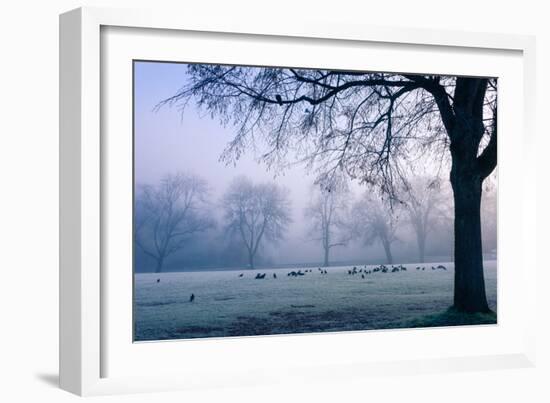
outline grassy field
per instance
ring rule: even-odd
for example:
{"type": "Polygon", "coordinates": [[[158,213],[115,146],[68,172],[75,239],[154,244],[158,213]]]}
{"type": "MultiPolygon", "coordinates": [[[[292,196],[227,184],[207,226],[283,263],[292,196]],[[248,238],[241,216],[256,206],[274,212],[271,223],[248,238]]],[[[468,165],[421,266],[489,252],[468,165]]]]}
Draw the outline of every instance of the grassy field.
{"type": "MultiPolygon", "coordinates": [[[[448,309],[452,304],[453,264],[444,263],[448,270],[431,270],[431,262],[424,271],[415,269],[416,264],[406,264],[407,270],[394,273],[374,273],[364,276],[347,274],[351,266],[327,268],[328,274],[322,275],[315,266],[312,272],[300,277],[286,276],[291,269],[274,269],[167,273],[157,274],[135,274],[135,341],[212,337],[316,332],[442,326],[496,323],[496,314],[464,315],[448,309]],[[254,280],[256,273],[267,273],[264,280],[254,280]],[[189,302],[190,294],[195,294],[195,301],[189,302]]],[[[491,309],[496,312],[496,261],[485,261],[486,288],[491,309]]]]}

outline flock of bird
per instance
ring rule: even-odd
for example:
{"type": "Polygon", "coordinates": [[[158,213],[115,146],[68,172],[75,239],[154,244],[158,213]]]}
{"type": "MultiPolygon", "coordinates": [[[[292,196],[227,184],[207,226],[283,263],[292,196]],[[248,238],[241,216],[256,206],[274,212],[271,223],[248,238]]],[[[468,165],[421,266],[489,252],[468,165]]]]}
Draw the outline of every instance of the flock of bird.
{"type": "MultiPolygon", "coordinates": [[[[382,273],[393,273],[403,271],[407,271],[407,267],[400,265],[396,266],[391,264],[391,268],[383,264],[368,270],[366,265],[362,268],[358,269],[356,265],[346,271],[348,275],[360,275],[363,279],[367,275],[379,272],[382,273]]],[[[297,277],[304,276],[308,273],[313,273],[312,269],[296,269],[298,270],[293,270],[287,273],[287,277],[297,277]]],[[[254,279],[266,279],[266,273],[256,273],[254,279]]],[[[441,265],[436,266],[431,266],[431,270],[447,270],[445,266],[441,265]]],[[[328,274],[328,270],[319,267],[317,270],[322,275],[328,274]]],[[[426,266],[417,266],[415,270],[426,270],[426,266]]],[[[243,278],[245,273],[240,273],[238,277],[243,278]]],[[[273,273],[273,278],[277,279],[276,273],[273,273]]]]}
{"type": "MultiPolygon", "coordinates": [[[[447,270],[446,267],[440,264],[441,265],[435,266],[431,266],[431,270],[447,270]]],[[[426,269],[425,266],[419,267],[421,266],[417,266],[416,269],[416,270],[420,270],[424,271],[426,269]]]]}
{"type": "Polygon", "coordinates": [[[348,270],[348,275],[361,275],[362,278],[365,278],[365,275],[369,275],[373,273],[381,272],[382,273],[386,273],[390,272],[393,273],[401,271],[407,271],[406,267],[402,265],[396,266],[392,265],[391,268],[383,264],[372,269],[367,269],[367,266],[358,270],[356,266],[348,270]]]}
{"type": "MultiPolygon", "coordinates": [[[[359,269],[355,266],[347,271],[347,274],[352,276],[359,275],[364,279],[364,277],[378,272],[383,273],[392,273],[404,271],[408,271],[406,267],[402,265],[395,266],[391,264],[391,268],[383,264],[382,264],[371,269],[367,269],[366,265],[362,268],[359,269]]],[[[297,277],[304,276],[308,273],[313,273],[313,269],[299,269],[297,270],[293,270],[287,273],[287,277],[297,277]]],[[[437,266],[431,266],[431,271],[440,270],[447,270],[446,267],[441,264],[437,266]]],[[[254,279],[265,279],[267,273],[256,273],[254,279]]],[[[319,267],[317,270],[322,275],[328,274],[328,270],[319,267]]],[[[426,270],[426,266],[417,266],[416,271],[422,271],[426,270]]],[[[195,299],[195,295],[191,294],[189,302],[193,302],[195,299]]],[[[277,274],[273,272],[272,277],[277,280],[277,274]]],[[[240,278],[244,277],[244,273],[241,273],[237,276],[240,278]]],[[[158,278],[156,283],[160,283],[160,278],[158,278]]]]}
{"type": "MultiPolygon", "coordinates": [[[[313,272],[312,269],[305,269],[305,271],[303,273],[301,269],[300,269],[296,271],[294,271],[294,270],[287,273],[287,276],[296,277],[300,276],[304,276],[307,273],[311,273],[313,272]]],[[[328,274],[327,270],[319,268],[318,267],[318,271],[321,273],[319,274],[328,274]]]]}

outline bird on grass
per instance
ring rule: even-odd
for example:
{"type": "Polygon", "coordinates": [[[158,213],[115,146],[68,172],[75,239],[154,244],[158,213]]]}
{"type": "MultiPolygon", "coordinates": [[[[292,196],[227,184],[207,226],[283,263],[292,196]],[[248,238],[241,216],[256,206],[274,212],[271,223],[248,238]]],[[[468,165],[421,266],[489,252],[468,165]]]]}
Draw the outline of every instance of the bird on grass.
{"type": "Polygon", "coordinates": [[[159,283],[160,282],[160,278],[157,278],[156,282],[159,283]]]}
{"type": "Polygon", "coordinates": [[[193,302],[195,298],[195,295],[192,293],[190,297],[189,302],[193,302]]]}
{"type": "Polygon", "coordinates": [[[243,277],[244,274],[242,273],[238,275],[240,276],[238,277],[243,277]]]}
{"type": "Polygon", "coordinates": [[[276,279],[277,277],[276,273],[273,273],[273,278],[276,279]]]}

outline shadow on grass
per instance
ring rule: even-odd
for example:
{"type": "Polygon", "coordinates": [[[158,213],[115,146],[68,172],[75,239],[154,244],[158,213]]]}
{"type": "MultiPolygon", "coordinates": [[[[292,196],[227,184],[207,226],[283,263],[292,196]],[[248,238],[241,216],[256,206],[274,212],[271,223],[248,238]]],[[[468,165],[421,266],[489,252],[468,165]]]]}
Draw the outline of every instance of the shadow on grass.
{"type": "Polygon", "coordinates": [[[458,311],[452,307],[444,312],[437,314],[427,315],[401,322],[395,325],[395,327],[404,328],[415,328],[436,327],[457,326],[497,324],[497,316],[495,312],[481,313],[467,313],[458,311]]]}

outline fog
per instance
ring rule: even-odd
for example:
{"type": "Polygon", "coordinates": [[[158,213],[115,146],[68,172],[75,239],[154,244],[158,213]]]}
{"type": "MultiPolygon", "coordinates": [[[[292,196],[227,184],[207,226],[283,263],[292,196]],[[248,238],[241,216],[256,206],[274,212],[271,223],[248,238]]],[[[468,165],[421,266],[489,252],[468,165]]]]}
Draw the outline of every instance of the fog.
{"type": "MultiPolygon", "coordinates": [[[[204,180],[208,188],[202,208],[212,220],[213,225],[191,237],[181,249],[166,259],[163,270],[191,270],[203,268],[245,267],[247,263],[238,240],[227,236],[223,198],[233,180],[239,177],[247,177],[253,184],[271,183],[283,188],[290,201],[290,222],[285,228],[282,238],[275,242],[264,240],[258,248],[257,265],[281,266],[300,264],[322,264],[323,250],[321,243],[312,236],[312,222],[304,213],[316,196],[315,175],[301,163],[283,169],[271,170],[259,160],[252,144],[235,164],[227,165],[219,159],[228,142],[234,138],[235,130],[230,124],[225,128],[217,119],[200,113],[195,105],[188,105],[183,113],[176,107],[155,108],[159,102],[173,95],[186,81],[186,64],[136,62],[134,68],[134,159],[136,198],[144,185],[159,186],[165,175],[181,173],[191,174],[204,180]]],[[[449,213],[452,209],[452,194],[446,179],[448,175],[443,169],[440,206],[445,206],[446,216],[442,213],[428,235],[426,242],[426,261],[451,261],[453,246],[452,218],[449,213]]],[[[387,259],[382,245],[376,240],[367,245],[362,236],[355,236],[344,244],[331,249],[330,263],[383,263],[387,259]]],[[[418,262],[418,251],[414,230],[402,211],[397,225],[396,240],[392,245],[394,262],[418,262]]],[[[496,251],[496,188],[492,187],[487,190],[484,200],[483,233],[485,254],[496,251]]],[[[135,247],[136,271],[154,271],[154,260],[135,247]]],[[[371,188],[350,181],[349,206],[369,192],[377,196],[371,188]]]]}

